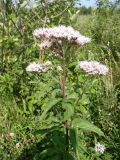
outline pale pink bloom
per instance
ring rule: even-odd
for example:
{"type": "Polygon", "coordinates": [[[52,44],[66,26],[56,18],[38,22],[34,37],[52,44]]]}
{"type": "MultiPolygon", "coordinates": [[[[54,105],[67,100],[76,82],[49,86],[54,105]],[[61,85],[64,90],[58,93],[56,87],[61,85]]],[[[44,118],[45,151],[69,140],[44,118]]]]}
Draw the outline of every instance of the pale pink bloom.
{"type": "Polygon", "coordinates": [[[33,33],[34,36],[42,42],[43,41],[45,40],[42,40],[46,38],[48,41],[48,39],[50,40],[52,39],[55,43],[55,41],[57,42],[59,40],[66,40],[72,43],[74,43],[78,45],[83,45],[90,42],[91,40],[90,38],[83,36],[77,31],[72,28],[73,27],[67,26],[69,27],[63,26],[57,26],[59,27],[48,28],[44,28],[36,29],[33,33]]]}
{"type": "Polygon", "coordinates": [[[51,66],[52,64],[52,62],[51,61],[47,61],[43,64],[46,66],[51,66]]]}
{"type": "Polygon", "coordinates": [[[90,38],[83,36],[79,37],[76,41],[77,44],[79,45],[83,45],[90,42],[92,40],[90,38]]]}
{"type": "Polygon", "coordinates": [[[119,109],[120,109],[120,106],[116,107],[119,109]]]}
{"type": "Polygon", "coordinates": [[[106,148],[105,147],[105,146],[99,143],[95,144],[95,151],[99,153],[102,153],[103,154],[106,148]]]}
{"type": "Polygon", "coordinates": [[[20,146],[20,143],[16,143],[15,147],[16,147],[17,150],[20,146]]]}
{"type": "Polygon", "coordinates": [[[58,65],[57,67],[57,71],[61,72],[62,71],[62,67],[58,65]]]}
{"type": "Polygon", "coordinates": [[[46,62],[42,64],[37,64],[34,62],[29,65],[26,67],[26,71],[31,72],[40,72],[38,73],[49,71],[47,70],[51,69],[51,67],[52,63],[49,61],[46,62]]]}
{"type": "Polygon", "coordinates": [[[38,72],[42,69],[41,68],[40,64],[37,64],[34,62],[32,63],[26,67],[26,71],[31,72],[38,72]]]}
{"type": "Polygon", "coordinates": [[[15,134],[13,133],[7,133],[6,135],[5,133],[5,138],[9,140],[10,139],[14,138],[15,136],[15,134]]]}
{"type": "Polygon", "coordinates": [[[12,139],[15,135],[14,133],[9,133],[9,135],[12,139]]]}
{"type": "Polygon", "coordinates": [[[107,66],[104,65],[99,63],[100,62],[94,61],[80,61],[79,63],[78,61],[78,66],[82,69],[89,74],[93,74],[93,75],[97,74],[102,75],[106,75],[108,73],[109,69],[108,70],[107,66]]]}

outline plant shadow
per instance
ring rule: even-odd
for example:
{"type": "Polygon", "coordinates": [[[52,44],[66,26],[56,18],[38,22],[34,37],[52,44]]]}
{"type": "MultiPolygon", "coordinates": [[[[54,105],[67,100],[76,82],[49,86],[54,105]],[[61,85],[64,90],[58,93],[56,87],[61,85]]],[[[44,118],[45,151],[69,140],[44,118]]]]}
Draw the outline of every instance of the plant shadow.
{"type": "Polygon", "coordinates": [[[54,130],[50,132],[47,131],[47,129],[43,129],[45,130],[40,130],[35,133],[39,135],[43,135],[45,134],[44,138],[40,138],[42,139],[37,142],[37,143],[32,145],[31,147],[27,148],[25,148],[17,159],[18,160],[74,160],[74,159],[71,154],[66,152],[65,138],[65,134],[61,131],[57,130],[54,130]],[[48,132],[47,133],[47,134],[44,133],[48,132]]]}

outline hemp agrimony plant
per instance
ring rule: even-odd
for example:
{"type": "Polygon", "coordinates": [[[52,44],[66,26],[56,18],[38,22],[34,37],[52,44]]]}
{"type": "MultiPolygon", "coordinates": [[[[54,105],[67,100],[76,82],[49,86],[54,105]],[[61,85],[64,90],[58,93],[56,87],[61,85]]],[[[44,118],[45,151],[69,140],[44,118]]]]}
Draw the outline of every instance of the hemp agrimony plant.
{"type": "MultiPolygon", "coordinates": [[[[59,112],[60,128],[62,127],[63,129],[65,140],[65,148],[64,153],[67,155],[73,151],[75,151],[73,155],[79,159],[78,146],[78,136],[79,132],[81,129],[95,132],[101,136],[103,136],[104,135],[102,131],[96,126],[79,116],[76,112],[76,107],[79,97],[76,92],[76,96],[74,98],[74,93],[70,94],[68,88],[69,81],[68,74],[69,70],[69,66],[72,62],[74,59],[76,55],[75,54],[76,48],[84,45],[90,42],[91,40],[90,38],[83,36],[77,31],[75,30],[71,27],[61,26],[57,26],[59,27],[48,28],[44,28],[36,29],[33,33],[34,36],[37,41],[38,45],[39,43],[41,53],[44,53],[46,51],[52,55],[54,57],[58,57],[59,63],[59,69],[60,81],[58,81],[58,85],[60,86],[60,94],[52,105],[48,105],[44,111],[44,108],[40,118],[42,120],[41,121],[46,119],[48,113],[53,107],[55,108],[58,104],[59,108],[59,112]],[[74,141],[70,140],[74,138],[74,141]]],[[[87,74],[94,75],[98,74],[99,75],[106,75],[108,72],[108,68],[104,65],[100,64],[99,62],[93,61],[78,61],[76,67],[81,69],[85,71],[87,74]]],[[[35,62],[29,65],[26,69],[27,71],[34,72],[42,73],[43,72],[47,72],[48,70],[52,70],[52,62],[48,61],[41,64],[36,64],[35,62]]],[[[58,114],[53,109],[54,116],[58,116],[58,114]]]]}

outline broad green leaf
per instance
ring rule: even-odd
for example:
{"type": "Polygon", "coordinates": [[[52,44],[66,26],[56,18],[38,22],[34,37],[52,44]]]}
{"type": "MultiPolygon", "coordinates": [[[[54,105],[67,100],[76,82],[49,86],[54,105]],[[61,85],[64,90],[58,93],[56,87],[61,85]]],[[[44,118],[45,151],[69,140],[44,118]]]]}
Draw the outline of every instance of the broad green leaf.
{"type": "Polygon", "coordinates": [[[31,96],[30,98],[31,98],[28,102],[28,108],[30,112],[33,112],[34,103],[35,105],[37,102],[35,98],[31,96]]]}
{"type": "Polygon", "coordinates": [[[54,99],[50,102],[49,103],[46,107],[41,116],[40,115],[40,120],[43,120],[46,116],[47,112],[55,105],[63,99],[60,98],[56,98],[58,99],[54,99]]]}
{"type": "Polygon", "coordinates": [[[83,94],[81,99],[80,102],[82,105],[86,105],[90,103],[88,96],[85,94],[83,94]]]}
{"type": "Polygon", "coordinates": [[[64,105],[63,108],[65,109],[64,116],[64,121],[68,120],[72,117],[70,116],[73,116],[74,112],[74,108],[72,104],[68,102],[62,104],[64,105]]]}
{"type": "Polygon", "coordinates": [[[87,112],[87,110],[85,106],[83,105],[79,105],[81,106],[78,106],[80,111],[82,114],[86,114],[87,112]]]}
{"type": "Polygon", "coordinates": [[[69,95],[68,94],[67,99],[78,99],[78,94],[76,93],[74,93],[69,95]]]}
{"type": "Polygon", "coordinates": [[[75,62],[70,63],[69,65],[69,69],[72,69],[73,68],[74,70],[77,64],[76,60],[75,62]]]}
{"type": "Polygon", "coordinates": [[[87,131],[91,131],[96,133],[101,136],[104,136],[104,134],[98,127],[86,120],[79,118],[75,118],[72,123],[72,127],[75,128],[76,128],[76,127],[87,131]]]}

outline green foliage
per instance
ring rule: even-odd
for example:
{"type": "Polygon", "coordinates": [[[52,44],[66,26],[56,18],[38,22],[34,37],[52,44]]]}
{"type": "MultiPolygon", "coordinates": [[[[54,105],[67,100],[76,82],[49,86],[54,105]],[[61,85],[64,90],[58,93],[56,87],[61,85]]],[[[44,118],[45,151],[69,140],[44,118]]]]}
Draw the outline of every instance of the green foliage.
{"type": "Polygon", "coordinates": [[[74,119],[72,123],[73,127],[74,128],[78,128],[89,131],[92,131],[100,135],[100,136],[104,136],[103,132],[93,124],[89,122],[86,120],[79,118],[75,118],[77,119],[74,119]]]}
{"type": "Polygon", "coordinates": [[[1,48],[0,55],[0,160],[7,160],[27,159],[32,160],[81,160],[118,160],[120,156],[119,129],[120,107],[120,95],[119,91],[120,87],[119,77],[120,27],[120,22],[119,20],[120,14],[118,6],[119,2],[113,5],[106,1],[97,1],[97,9],[86,8],[82,7],[78,9],[74,7],[75,1],[55,0],[50,3],[46,3],[46,1],[37,1],[37,7],[33,7],[29,8],[25,7],[25,1],[23,0],[16,5],[14,5],[12,1],[1,1],[0,6],[2,6],[0,10],[0,44],[1,48]],[[63,99],[61,92],[61,75],[63,71],[57,71],[57,66],[62,64],[59,57],[52,57],[47,50],[45,54],[41,60],[38,46],[35,43],[32,34],[33,30],[39,27],[50,27],[60,25],[58,24],[71,25],[78,29],[81,33],[92,37],[92,42],[89,46],[81,47],[80,49],[76,47],[71,50],[68,49],[66,56],[68,60],[71,52],[72,55],[71,60],[67,62],[67,66],[66,95],[63,99]],[[87,59],[92,60],[96,59],[103,62],[109,66],[110,71],[108,76],[102,78],[85,75],[76,67],[77,61],[83,59],[87,59]],[[46,60],[52,60],[53,66],[53,70],[47,73],[37,74],[26,73],[25,67],[32,61],[42,62],[46,60]],[[105,145],[106,149],[103,155],[95,152],[94,147],[97,141],[105,145]],[[14,137],[10,137],[10,133],[14,133],[14,137]],[[66,145],[68,145],[69,152],[66,151],[67,149],[66,145]],[[68,128],[68,135],[66,134],[68,128]]]}

